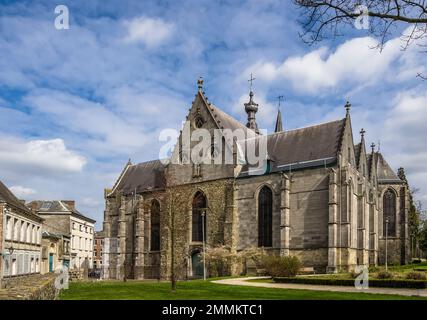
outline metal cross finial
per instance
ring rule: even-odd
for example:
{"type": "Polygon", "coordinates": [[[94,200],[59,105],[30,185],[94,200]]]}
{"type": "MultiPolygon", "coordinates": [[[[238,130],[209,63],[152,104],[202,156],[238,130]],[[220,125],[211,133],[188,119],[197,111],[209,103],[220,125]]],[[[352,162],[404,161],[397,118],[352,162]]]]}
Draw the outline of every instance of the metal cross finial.
{"type": "Polygon", "coordinates": [[[203,86],[204,82],[203,77],[199,77],[198,81],[197,82],[198,88],[200,92],[203,88],[203,86]]]}
{"type": "Polygon", "coordinates": [[[277,97],[278,100],[278,104],[279,110],[281,105],[281,101],[285,100],[284,99],[284,96],[282,95],[281,95],[277,97]]]}
{"type": "Polygon", "coordinates": [[[345,106],[347,114],[349,114],[351,107],[351,105],[349,101],[347,101],[345,106]]]}
{"type": "Polygon", "coordinates": [[[254,78],[252,73],[251,72],[250,79],[247,81],[250,82],[250,90],[252,93],[253,81],[257,79],[255,78],[254,78]]]}
{"type": "Polygon", "coordinates": [[[364,136],[366,132],[363,128],[362,128],[360,132],[362,138],[363,136],[364,138],[364,136]]]}
{"type": "Polygon", "coordinates": [[[375,151],[375,143],[372,143],[371,145],[372,153],[376,152],[375,151]]]}

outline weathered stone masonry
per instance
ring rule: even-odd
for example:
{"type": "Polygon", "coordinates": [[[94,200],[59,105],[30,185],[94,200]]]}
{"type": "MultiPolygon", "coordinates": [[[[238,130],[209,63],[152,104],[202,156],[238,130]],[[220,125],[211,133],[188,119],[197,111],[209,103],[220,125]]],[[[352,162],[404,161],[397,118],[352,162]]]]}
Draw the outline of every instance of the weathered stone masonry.
{"type": "MultiPolygon", "coordinates": [[[[237,144],[222,140],[222,155],[228,147],[233,153],[234,164],[186,164],[181,134],[172,155],[173,164],[166,165],[157,160],[134,165],[128,162],[113,188],[105,192],[106,207],[104,219],[105,244],[103,265],[105,278],[167,279],[171,274],[172,255],[174,257],[177,275],[181,280],[199,276],[197,255],[203,251],[203,241],[193,241],[193,226],[203,220],[194,213],[193,205],[197,195],[202,195],[207,207],[202,209],[206,223],[206,247],[224,246],[234,253],[259,245],[259,229],[262,223],[270,223],[269,216],[260,218],[261,213],[271,215],[271,246],[264,247],[270,254],[298,256],[304,265],[318,272],[336,272],[353,269],[358,265],[374,265],[384,263],[383,215],[395,214],[396,232],[388,237],[389,261],[407,262],[409,258],[407,220],[409,189],[406,182],[397,177],[380,153],[372,149],[369,154],[365,148],[364,132],[362,128],[360,143],[354,143],[350,114],[350,104],[346,104],[347,113],[344,119],[304,128],[277,132],[266,137],[268,155],[266,171],[258,175],[249,174],[251,167],[236,162],[237,144]],[[151,241],[156,229],[152,227],[153,203],[158,203],[160,208],[160,250],[152,250],[151,241]],[[395,202],[383,208],[384,194],[388,190],[395,193],[395,202]],[[260,192],[265,189],[270,190],[271,204],[260,204],[260,192]]],[[[212,133],[216,129],[252,131],[208,101],[199,83],[199,90],[187,117],[190,133],[200,127],[212,133]]],[[[251,91],[251,105],[248,123],[256,129],[255,114],[258,108],[251,91]]],[[[237,274],[246,271],[234,260],[229,272],[237,274]]],[[[189,149],[196,147],[193,140],[189,149]]]]}

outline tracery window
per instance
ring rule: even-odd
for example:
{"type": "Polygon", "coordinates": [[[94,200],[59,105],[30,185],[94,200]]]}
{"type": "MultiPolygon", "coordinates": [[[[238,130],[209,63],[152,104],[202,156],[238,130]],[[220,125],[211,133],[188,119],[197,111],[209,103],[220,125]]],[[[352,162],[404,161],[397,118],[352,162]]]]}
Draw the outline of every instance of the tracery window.
{"type": "Polygon", "coordinates": [[[271,247],[272,245],[272,192],[270,188],[265,186],[259,191],[258,202],[258,247],[271,247]]]}

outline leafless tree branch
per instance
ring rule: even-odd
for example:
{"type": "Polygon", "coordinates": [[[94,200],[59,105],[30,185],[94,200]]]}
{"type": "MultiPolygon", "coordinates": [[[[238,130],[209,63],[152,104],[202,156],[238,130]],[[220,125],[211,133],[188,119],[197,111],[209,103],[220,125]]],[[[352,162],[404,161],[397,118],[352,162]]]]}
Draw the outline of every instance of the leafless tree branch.
{"type": "Polygon", "coordinates": [[[414,27],[409,35],[402,36],[404,43],[401,49],[405,50],[415,41],[426,38],[427,34],[427,0],[351,0],[293,0],[296,6],[300,8],[302,12],[302,18],[300,21],[304,31],[300,34],[304,41],[311,44],[332,36],[333,38],[339,36],[338,30],[343,30],[347,26],[353,25],[355,20],[361,15],[360,6],[363,5],[368,9],[367,13],[370,18],[369,32],[379,39],[381,48],[394,32],[391,31],[401,25],[406,25],[414,27]]]}

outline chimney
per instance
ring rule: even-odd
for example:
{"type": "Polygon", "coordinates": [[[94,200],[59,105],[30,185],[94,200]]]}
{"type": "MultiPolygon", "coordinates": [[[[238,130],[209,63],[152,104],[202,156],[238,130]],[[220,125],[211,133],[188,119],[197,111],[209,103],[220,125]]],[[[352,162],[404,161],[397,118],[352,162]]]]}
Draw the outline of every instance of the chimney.
{"type": "Polygon", "coordinates": [[[67,205],[70,209],[75,210],[75,201],[73,200],[60,200],[67,205]]]}
{"type": "Polygon", "coordinates": [[[31,210],[36,211],[37,211],[38,207],[38,203],[37,201],[33,201],[31,202],[27,205],[31,210]]]}

